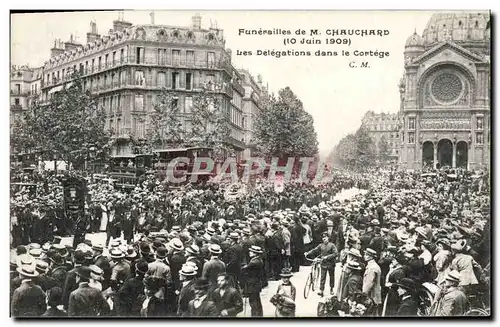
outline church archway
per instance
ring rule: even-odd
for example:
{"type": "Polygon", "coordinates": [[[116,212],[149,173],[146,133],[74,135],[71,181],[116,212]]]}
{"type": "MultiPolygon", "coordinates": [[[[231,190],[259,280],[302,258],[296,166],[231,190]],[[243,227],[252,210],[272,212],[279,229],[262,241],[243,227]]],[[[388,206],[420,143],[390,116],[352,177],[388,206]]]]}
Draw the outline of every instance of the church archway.
{"type": "Polygon", "coordinates": [[[457,144],[456,149],[456,167],[459,168],[463,168],[467,169],[468,165],[468,146],[467,142],[463,141],[459,141],[457,144]]]}
{"type": "Polygon", "coordinates": [[[427,141],[423,143],[422,150],[422,162],[425,167],[431,167],[432,169],[434,162],[434,146],[433,142],[429,141],[427,141]]]}
{"type": "Polygon", "coordinates": [[[437,153],[439,168],[449,166],[447,167],[452,167],[453,147],[452,142],[448,139],[442,139],[438,142],[437,149],[437,153]]]}

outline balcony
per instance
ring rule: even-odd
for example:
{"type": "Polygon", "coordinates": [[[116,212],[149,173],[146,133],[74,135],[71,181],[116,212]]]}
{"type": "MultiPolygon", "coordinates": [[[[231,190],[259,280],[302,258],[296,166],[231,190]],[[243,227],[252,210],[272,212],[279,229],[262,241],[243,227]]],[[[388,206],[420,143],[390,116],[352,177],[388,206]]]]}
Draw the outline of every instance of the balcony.
{"type": "Polygon", "coordinates": [[[19,110],[23,110],[22,106],[20,105],[11,105],[11,110],[15,111],[19,110]]]}
{"type": "Polygon", "coordinates": [[[25,91],[11,90],[10,93],[11,96],[13,96],[26,97],[31,95],[31,92],[29,91],[25,91]]]}

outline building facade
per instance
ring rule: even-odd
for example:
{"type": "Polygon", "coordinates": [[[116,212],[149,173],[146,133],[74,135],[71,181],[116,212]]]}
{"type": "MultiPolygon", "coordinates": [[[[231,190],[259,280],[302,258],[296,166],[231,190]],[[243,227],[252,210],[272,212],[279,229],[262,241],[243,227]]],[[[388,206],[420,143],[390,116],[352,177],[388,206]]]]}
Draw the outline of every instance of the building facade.
{"type": "Polygon", "coordinates": [[[362,119],[362,126],[366,129],[373,140],[376,147],[376,153],[380,156],[381,148],[381,142],[385,141],[387,144],[387,157],[392,161],[397,162],[399,156],[400,146],[400,117],[399,113],[375,113],[372,111],[368,111],[362,119]]]}
{"type": "Polygon", "coordinates": [[[92,22],[85,46],[77,44],[72,40],[63,44],[57,41],[51,52],[51,58],[44,66],[42,90],[44,99],[49,100],[54,93],[60,91],[64,84],[71,82],[72,73],[76,71],[83,75],[85,88],[98,96],[101,105],[107,114],[106,128],[112,130],[116,145],[112,154],[126,154],[132,151],[130,137],[140,140],[145,138],[148,124],[148,113],[152,110],[158,93],[165,89],[172,93],[181,113],[184,129],[189,131],[191,109],[193,97],[204,89],[213,92],[218,98],[231,123],[232,131],[228,141],[237,151],[242,151],[245,147],[244,139],[242,99],[245,90],[241,84],[238,73],[231,64],[231,53],[225,49],[223,30],[215,28],[203,29],[201,25],[201,16],[194,15],[190,27],[179,27],[153,24],[145,25],[134,25],[121,19],[113,22],[113,29],[107,34],[102,36],[98,34],[96,24],[92,22]]]}
{"type": "Polygon", "coordinates": [[[490,135],[490,73],[491,75],[489,13],[457,12],[434,14],[430,19],[422,35],[415,33],[408,38],[405,47],[405,72],[399,86],[402,104],[401,111],[403,125],[401,131],[401,148],[400,165],[408,169],[419,169],[425,166],[436,167],[460,167],[472,170],[489,167],[490,163],[491,140],[490,135]]]}

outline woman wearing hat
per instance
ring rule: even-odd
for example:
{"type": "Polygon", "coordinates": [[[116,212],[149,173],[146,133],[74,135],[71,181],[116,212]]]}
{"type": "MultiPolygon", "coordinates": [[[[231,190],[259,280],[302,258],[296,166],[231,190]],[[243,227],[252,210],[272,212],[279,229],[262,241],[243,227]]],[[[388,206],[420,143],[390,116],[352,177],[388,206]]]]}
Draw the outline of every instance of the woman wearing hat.
{"type": "Polygon", "coordinates": [[[396,283],[397,291],[398,294],[401,299],[398,309],[395,316],[417,316],[419,306],[419,302],[416,294],[417,290],[417,286],[415,282],[411,279],[407,278],[403,278],[396,283]]]}
{"type": "Polygon", "coordinates": [[[474,267],[480,267],[472,257],[471,255],[467,254],[467,245],[466,240],[460,240],[455,243],[451,245],[452,252],[455,253],[455,256],[451,263],[450,268],[451,270],[455,270],[459,273],[460,277],[460,281],[459,285],[463,288],[466,294],[471,294],[474,292],[474,288],[478,286],[478,281],[476,276],[474,272],[474,267]]]}

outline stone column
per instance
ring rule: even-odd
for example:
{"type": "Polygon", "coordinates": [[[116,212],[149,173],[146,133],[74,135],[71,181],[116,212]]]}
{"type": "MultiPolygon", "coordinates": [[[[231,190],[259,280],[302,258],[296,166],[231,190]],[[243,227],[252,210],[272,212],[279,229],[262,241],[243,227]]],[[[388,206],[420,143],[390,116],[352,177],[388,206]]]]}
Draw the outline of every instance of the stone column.
{"type": "Polygon", "coordinates": [[[453,142],[452,145],[453,145],[452,158],[452,168],[456,168],[456,150],[457,146],[456,142],[453,142]]]}
{"type": "Polygon", "coordinates": [[[435,170],[437,163],[437,142],[434,142],[434,148],[433,146],[434,154],[433,167],[435,170]]]}

